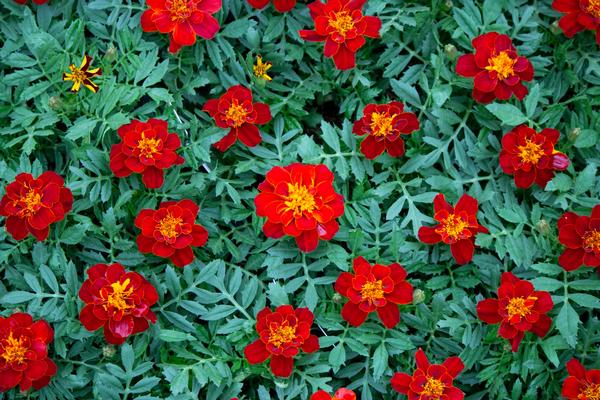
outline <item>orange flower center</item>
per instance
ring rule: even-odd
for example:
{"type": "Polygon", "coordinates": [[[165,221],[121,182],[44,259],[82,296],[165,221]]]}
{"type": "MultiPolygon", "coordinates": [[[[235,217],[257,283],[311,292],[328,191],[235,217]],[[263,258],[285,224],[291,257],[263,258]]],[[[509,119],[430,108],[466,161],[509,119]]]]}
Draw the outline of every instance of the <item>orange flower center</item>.
{"type": "Polygon", "coordinates": [[[72,80],[76,85],[76,83],[83,84],[84,81],[90,77],[88,73],[78,68],[74,65],[70,65],[69,68],[71,72],[70,76],[70,80],[72,80]]]}
{"type": "Polygon", "coordinates": [[[108,296],[106,303],[104,306],[105,309],[111,306],[118,310],[125,311],[130,309],[134,307],[134,305],[129,303],[130,297],[133,292],[133,286],[129,287],[130,283],[130,279],[126,278],[122,283],[117,281],[111,284],[112,292],[108,296]]]}
{"type": "Polygon", "coordinates": [[[587,231],[583,236],[583,243],[584,247],[586,250],[590,250],[596,252],[600,252],[600,231],[598,230],[590,230],[592,231],[587,231]]]}
{"type": "Polygon", "coordinates": [[[432,396],[433,399],[439,399],[444,393],[445,386],[444,383],[437,379],[431,377],[427,377],[427,381],[424,386],[421,395],[427,395],[432,396]]]}
{"type": "Polygon", "coordinates": [[[530,314],[533,307],[537,298],[532,296],[528,296],[527,298],[519,297],[511,298],[507,306],[507,313],[510,319],[516,316],[525,317],[530,314]]]}
{"type": "Polygon", "coordinates": [[[25,216],[30,216],[36,213],[39,209],[41,205],[41,194],[35,189],[29,189],[26,195],[20,198],[20,202],[24,204],[24,209],[20,212],[25,216]]]}
{"type": "Polygon", "coordinates": [[[386,136],[393,131],[393,122],[395,115],[391,115],[391,116],[387,113],[379,113],[375,112],[371,114],[371,122],[370,126],[372,134],[377,137],[386,136]]]}
{"type": "Polygon", "coordinates": [[[449,214],[447,218],[442,222],[441,232],[437,233],[445,233],[449,237],[454,239],[458,239],[463,231],[469,227],[469,223],[459,216],[455,214],[449,214]]]}
{"type": "Polygon", "coordinates": [[[507,52],[503,51],[497,55],[493,57],[488,60],[489,65],[485,67],[487,71],[497,71],[498,79],[502,80],[514,75],[514,66],[518,60],[510,57],[507,52]]]}
{"type": "Polygon", "coordinates": [[[544,154],[544,152],[541,145],[533,142],[527,139],[525,145],[519,145],[518,148],[519,152],[519,156],[524,163],[529,163],[536,164],[544,154]]]}
{"type": "Polygon", "coordinates": [[[196,11],[196,6],[193,1],[185,0],[170,0],[172,1],[167,1],[166,6],[171,14],[171,20],[176,23],[180,23],[189,19],[193,12],[196,11]]]}
{"type": "Polygon", "coordinates": [[[288,195],[285,204],[288,210],[292,210],[295,215],[300,215],[306,212],[309,213],[315,209],[316,205],[315,199],[308,187],[296,183],[294,184],[288,183],[288,195]]]}
{"type": "Polygon", "coordinates": [[[381,280],[375,281],[369,281],[364,284],[361,289],[361,293],[362,299],[368,301],[372,303],[383,298],[384,297],[383,284],[381,280]]]}
{"type": "Polygon", "coordinates": [[[3,343],[0,344],[0,357],[4,359],[6,364],[11,364],[15,363],[20,364],[25,362],[26,358],[26,354],[29,349],[25,344],[25,337],[14,338],[13,334],[14,333],[10,332],[8,338],[5,339],[3,343]]]}
{"type": "Polygon", "coordinates": [[[228,110],[226,111],[225,116],[228,121],[232,121],[229,123],[234,127],[238,127],[245,123],[248,113],[245,109],[243,105],[240,105],[236,99],[233,100],[228,110]]]}
{"type": "Polygon", "coordinates": [[[585,400],[600,400],[600,384],[591,384],[584,389],[583,392],[578,395],[578,399],[585,400]]]}
{"type": "Polygon", "coordinates": [[[596,18],[600,18],[600,0],[589,0],[588,5],[586,9],[587,12],[596,18]]]}
{"type": "Polygon", "coordinates": [[[143,132],[142,133],[141,138],[138,142],[137,147],[140,151],[140,155],[146,158],[153,158],[155,154],[159,152],[158,147],[162,144],[162,140],[157,138],[147,138],[143,132]]]}
{"type": "Polygon", "coordinates": [[[268,341],[271,344],[276,347],[279,347],[283,344],[289,343],[295,339],[296,335],[296,326],[290,326],[287,321],[284,321],[283,324],[275,326],[270,326],[270,333],[268,341]]]}
{"type": "Polygon", "coordinates": [[[353,18],[348,11],[340,11],[332,14],[329,18],[329,26],[341,35],[345,37],[348,31],[352,30],[355,26],[353,18]]]}
{"type": "Polygon", "coordinates": [[[183,222],[182,218],[175,218],[169,213],[165,218],[161,219],[157,225],[157,229],[162,236],[171,239],[176,238],[180,234],[180,230],[178,229],[183,222]]]}

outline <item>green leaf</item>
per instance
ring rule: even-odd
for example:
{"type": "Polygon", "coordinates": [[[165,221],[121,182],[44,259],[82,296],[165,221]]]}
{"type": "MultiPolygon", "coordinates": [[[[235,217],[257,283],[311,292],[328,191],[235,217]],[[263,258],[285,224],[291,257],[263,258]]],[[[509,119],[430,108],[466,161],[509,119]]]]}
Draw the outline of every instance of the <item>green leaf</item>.
{"type": "Polygon", "coordinates": [[[486,106],[486,109],[496,116],[504,125],[510,126],[514,126],[522,124],[528,121],[527,119],[519,109],[513,105],[507,104],[492,103],[486,106]]]}
{"type": "Polygon", "coordinates": [[[571,348],[575,348],[577,341],[578,326],[580,321],[579,316],[577,313],[569,303],[570,302],[565,302],[562,307],[556,319],[556,326],[561,335],[567,343],[571,348]]]}

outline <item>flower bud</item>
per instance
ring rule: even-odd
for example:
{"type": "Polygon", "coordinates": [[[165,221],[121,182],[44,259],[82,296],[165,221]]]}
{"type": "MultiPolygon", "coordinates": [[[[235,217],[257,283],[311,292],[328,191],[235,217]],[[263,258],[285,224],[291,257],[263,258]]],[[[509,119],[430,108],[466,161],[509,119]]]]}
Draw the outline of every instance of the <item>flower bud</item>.
{"type": "Polygon", "coordinates": [[[335,304],[339,304],[343,301],[343,297],[338,293],[337,292],[333,295],[332,299],[335,304]]]}
{"type": "Polygon", "coordinates": [[[422,303],[425,299],[425,293],[423,290],[419,289],[415,289],[413,293],[413,304],[417,304],[422,303]]]}
{"type": "Polygon", "coordinates": [[[453,7],[453,3],[452,0],[446,0],[445,2],[445,6],[450,9],[453,7]]]}
{"type": "Polygon", "coordinates": [[[105,358],[110,358],[114,357],[116,353],[116,349],[114,345],[106,345],[102,347],[102,353],[105,358]]]}
{"type": "Polygon", "coordinates": [[[48,101],[48,105],[51,109],[56,110],[60,109],[61,108],[63,104],[62,100],[58,97],[54,96],[51,96],[48,101]]]}
{"type": "Polygon", "coordinates": [[[550,32],[555,35],[561,34],[562,32],[557,20],[550,25],[550,32]]]}
{"type": "Polygon", "coordinates": [[[568,140],[572,142],[576,142],[575,141],[580,134],[581,133],[581,129],[579,128],[575,128],[571,130],[567,135],[568,140]]]}
{"type": "Polygon", "coordinates": [[[456,47],[452,44],[446,44],[444,48],[444,52],[447,58],[453,61],[454,60],[457,58],[457,51],[456,47]]]}
{"type": "Polygon", "coordinates": [[[106,49],[105,58],[108,61],[112,61],[116,58],[118,51],[116,47],[115,47],[111,44],[107,50],[106,49]]]}
{"type": "Polygon", "coordinates": [[[545,219],[540,219],[536,224],[536,228],[539,233],[545,236],[549,234],[550,230],[550,227],[548,223],[545,219]]]}

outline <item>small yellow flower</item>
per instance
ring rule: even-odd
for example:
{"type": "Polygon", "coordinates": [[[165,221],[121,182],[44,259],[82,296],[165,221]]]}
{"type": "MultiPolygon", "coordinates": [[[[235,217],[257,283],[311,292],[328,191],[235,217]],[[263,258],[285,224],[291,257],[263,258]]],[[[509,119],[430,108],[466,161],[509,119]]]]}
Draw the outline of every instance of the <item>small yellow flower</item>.
{"type": "Polygon", "coordinates": [[[84,58],[80,67],[78,68],[73,64],[69,65],[70,73],[63,73],[63,81],[72,81],[73,85],[71,89],[72,92],[78,92],[83,85],[96,94],[99,89],[98,85],[91,81],[91,78],[102,75],[102,71],[100,68],[90,69],[92,59],[89,55],[84,55],[84,58]]]}
{"type": "Polygon", "coordinates": [[[254,74],[257,78],[261,78],[267,81],[271,81],[272,79],[267,73],[270,68],[272,67],[272,63],[268,62],[263,63],[262,57],[259,54],[257,57],[257,63],[253,67],[254,74]]]}

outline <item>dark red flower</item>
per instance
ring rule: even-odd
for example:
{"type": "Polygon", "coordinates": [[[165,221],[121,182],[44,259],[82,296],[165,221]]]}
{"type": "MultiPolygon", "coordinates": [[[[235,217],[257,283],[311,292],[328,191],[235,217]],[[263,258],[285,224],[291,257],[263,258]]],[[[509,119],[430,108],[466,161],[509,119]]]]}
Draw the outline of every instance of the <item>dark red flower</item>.
{"type": "Polygon", "coordinates": [[[183,163],[184,159],[175,153],[180,148],[181,142],[177,134],[168,132],[168,126],[166,121],[158,119],[150,119],[147,123],[136,120],[119,128],[118,133],[123,142],[113,145],[110,154],[110,168],[116,176],[120,178],[129,176],[132,172],[142,174],[142,181],[147,188],[159,188],[164,182],[163,170],[183,163]]]}
{"type": "Polygon", "coordinates": [[[586,370],[582,364],[577,359],[571,359],[566,365],[569,375],[563,383],[562,392],[562,396],[568,400],[596,400],[600,399],[600,370],[596,369],[586,370]]]}
{"type": "Polygon", "coordinates": [[[465,77],[474,77],[474,86],[472,95],[475,100],[481,103],[489,103],[495,99],[508,100],[513,94],[521,101],[529,91],[521,81],[532,81],[534,73],[533,66],[527,58],[518,55],[516,50],[508,36],[494,32],[490,32],[479,36],[472,41],[475,53],[461,56],[458,60],[456,69],[458,74],[465,77]]]}
{"type": "Polygon", "coordinates": [[[484,322],[490,324],[500,323],[498,334],[504,338],[509,340],[512,346],[512,351],[516,353],[526,331],[530,331],[540,337],[544,337],[550,328],[552,321],[546,314],[553,308],[553,302],[549,293],[544,291],[535,291],[533,285],[528,281],[519,279],[510,272],[504,272],[501,278],[501,284],[498,290],[498,299],[486,299],[479,302],[477,306],[478,317],[484,322]]]}
{"type": "Polygon", "coordinates": [[[464,393],[453,385],[454,380],[464,368],[464,364],[460,358],[455,356],[448,358],[441,364],[431,364],[422,349],[418,349],[415,355],[417,369],[414,371],[412,376],[405,373],[395,373],[391,379],[391,384],[393,389],[398,392],[407,395],[409,400],[462,400],[464,397],[464,393]]]}
{"type": "Polygon", "coordinates": [[[319,390],[310,397],[310,400],[356,400],[356,394],[351,390],[344,388],[342,388],[337,390],[333,396],[323,390],[319,390]]]}
{"type": "MultiPolygon", "coordinates": [[[[295,6],[297,0],[273,0],[273,4],[276,10],[281,13],[291,11],[295,6]]],[[[247,0],[250,5],[255,8],[261,9],[267,6],[271,0],[247,0]]]]}
{"type": "Polygon", "coordinates": [[[122,344],[131,335],[148,330],[149,322],[156,323],[156,316],[149,308],[158,301],[158,295],[156,289],[144,277],[137,273],[125,271],[124,267],[118,263],[112,264],[96,264],[87,270],[88,279],[84,281],[79,291],[79,297],[85,304],[80,313],[79,318],[84,327],[90,331],[94,331],[102,327],[107,342],[113,344],[122,344]]]}
{"type": "Polygon", "coordinates": [[[316,249],[320,240],[331,240],[340,228],[336,220],[344,211],[344,201],[342,196],[336,192],[333,186],[334,174],[323,164],[315,165],[295,163],[284,167],[274,167],[266,174],[266,178],[258,187],[260,193],[254,198],[257,216],[268,218],[263,226],[263,231],[267,237],[279,238],[285,235],[293,236],[300,250],[304,252],[310,252],[316,249]]]}
{"type": "Polygon", "coordinates": [[[300,349],[308,354],[319,350],[319,342],[318,337],[310,333],[314,317],[313,313],[307,308],[294,309],[291,305],[283,305],[278,307],[273,311],[267,307],[260,311],[257,316],[256,330],[261,337],[244,348],[244,354],[250,364],[262,363],[270,357],[270,367],[273,374],[279,377],[289,377],[293,371],[294,357],[298,354],[300,349]]]}
{"type": "Polygon", "coordinates": [[[434,210],[435,212],[434,219],[440,223],[433,227],[420,227],[418,234],[419,240],[428,244],[435,244],[442,241],[447,244],[450,244],[451,253],[458,264],[465,264],[471,261],[474,253],[474,244],[476,233],[488,233],[488,229],[480,225],[477,220],[478,204],[477,200],[466,194],[461,197],[455,207],[453,207],[447,203],[443,194],[438,194],[434,199],[434,210]]]}
{"type": "Polygon", "coordinates": [[[566,213],[558,220],[559,240],[566,248],[563,253],[559,256],[558,262],[565,270],[570,271],[577,269],[582,265],[598,268],[600,274],[600,205],[596,205],[593,209],[590,216],[581,216],[571,212],[566,213]]]}
{"type": "Polygon", "coordinates": [[[502,137],[502,149],[499,159],[500,165],[505,173],[514,175],[515,185],[520,188],[529,188],[535,182],[543,189],[554,176],[556,171],[566,170],[570,162],[567,156],[554,148],[559,138],[560,132],[554,129],[544,129],[538,133],[533,129],[521,124],[502,137]]]}
{"type": "Polygon", "coordinates": [[[379,31],[382,24],[380,18],[373,16],[363,16],[362,9],[367,0],[329,0],[324,4],[319,0],[308,5],[310,13],[315,25],[315,30],[300,30],[298,35],[306,41],[321,42],[325,41],[324,52],[325,57],[332,58],[337,69],[344,70],[355,68],[355,53],[367,43],[365,37],[379,38],[379,31]]]}
{"type": "Polygon", "coordinates": [[[146,0],[146,4],[150,8],[143,13],[141,17],[141,25],[144,32],[153,32],[157,31],[169,34],[170,42],[169,53],[177,53],[182,46],[190,46],[196,43],[196,35],[206,39],[211,39],[215,36],[219,29],[219,23],[212,15],[219,11],[222,5],[222,0],[146,0]]]}
{"type": "Polygon", "coordinates": [[[574,35],[583,30],[589,30],[596,31],[596,42],[600,45],[600,0],[554,0],[552,6],[555,10],[566,14],[559,21],[559,26],[567,37],[572,38],[574,35]]]}
{"type": "MultiPolygon", "coordinates": [[[[40,5],[47,3],[50,0],[32,0],[35,4],[40,5]]],[[[27,0],[13,0],[17,3],[23,5],[27,3],[27,0]]]]}
{"type": "Polygon", "coordinates": [[[0,215],[6,216],[6,230],[12,235],[15,240],[23,240],[30,232],[38,241],[43,241],[48,237],[50,225],[64,219],[65,214],[71,210],[73,202],[72,192],[64,186],[64,179],[50,170],[41,174],[36,180],[30,173],[21,173],[16,176],[15,181],[7,185],[5,194],[0,201],[0,215]]]}
{"type": "Polygon", "coordinates": [[[15,313],[6,318],[0,316],[0,392],[5,392],[19,385],[21,391],[27,391],[32,387],[37,390],[47,386],[50,380],[57,373],[57,366],[48,356],[48,345],[54,340],[54,331],[44,319],[33,322],[32,316],[26,313],[15,313]]]}
{"type": "Polygon", "coordinates": [[[405,280],[407,273],[397,262],[387,266],[379,264],[370,265],[361,255],[354,260],[353,265],[354,274],[347,272],[341,273],[335,284],[335,290],[342,295],[350,299],[343,307],[341,313],[342,317],[352,325],[357,327],[363,323],[371,312],[376,311],[383,324],[389,329],[393,328],[400,320],[400,313],[397,304],[410,304],[413,299],[413,286],[405,280]]]}
{"type": "Polygon", "coordinates": [[[200,208],[192,201],[187,199],[176,202],[172,201],[160,203],[158,210],[146,209],[141,210],[135,220],[135,226],[142,230],[136,241],[140,252],[145,253],[151,253],[159,257],[168,258],[178,267],[182,267],[192,262],[194,258],[192,247],[204,246],[208,238],[208,233],[204,227],[195,223],[200,208]]]}
{"type": "Polygon", "coordinates": [[[251,91],[240,85],[238,85],[228,88],[227,92],[218,99],[211,99],[207,101],[202,110],[210,113],[219,128],[230,129],[228,134],[212,146],[223,152],[233,145],[238,138],[249,147],[253,147],[260,143],[262,139],[257,125],[262,125],[268,123],[272,118],[268,104],[262,103],[254,103],[251,91]]]}
{"type": "Polygon", "coordinates": [[[401,157],[405,152],[404,142],[400,135],[403,134],[409,134],[419,129],[419,122],[415,114],[410,112],[404,112],[404,105],[400,102],[392,102],[388,104],[368,104],[364,109],[362,118],[354,123],[353,133],[357,135],[368,135],[362,142],[360,147],[363,154],[369,159],[373,159],[382,154],[386,149],[391,157],[401,157]]]}

